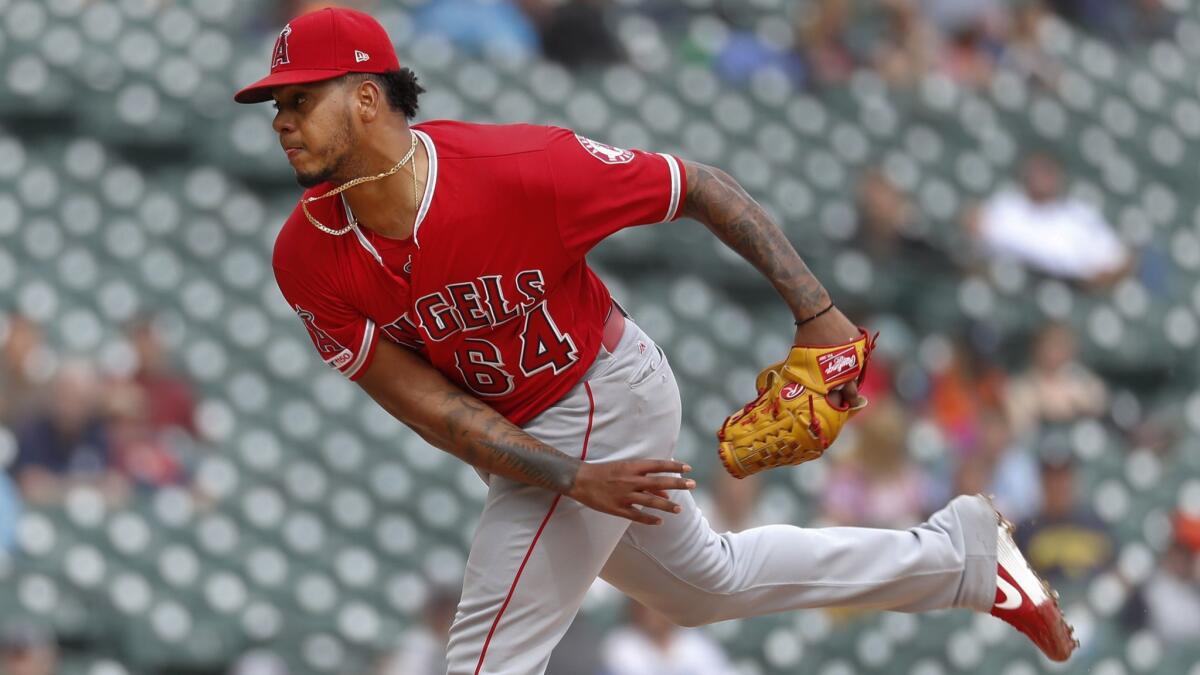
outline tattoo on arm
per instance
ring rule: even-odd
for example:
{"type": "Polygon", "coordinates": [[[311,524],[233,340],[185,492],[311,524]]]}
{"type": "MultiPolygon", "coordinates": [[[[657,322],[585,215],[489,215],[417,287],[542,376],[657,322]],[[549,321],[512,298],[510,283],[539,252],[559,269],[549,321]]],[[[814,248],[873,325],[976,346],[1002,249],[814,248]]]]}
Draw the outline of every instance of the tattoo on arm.
{"type": "Polygon", "coordinates": [[[446,442],[437,444],[477,468],[521,482],[565,494],[574,486],[575,477],[581,462],[539,441],[508,421],[482,402],[462,392],[449,392],[440,395],[441,423],[444,427],[433,434],[446,442]]]}
{"type": "Polygon", "coordinates": [[[809,317],[829,303],[829,296],[776,224],[772,222],[766,212],[741,187],[734,179],[721,170],[700,163],[684,162],[688,187],[682,214],[701,222],[723,242],[757,268],[776,288],[797,318],[809,317]]]}

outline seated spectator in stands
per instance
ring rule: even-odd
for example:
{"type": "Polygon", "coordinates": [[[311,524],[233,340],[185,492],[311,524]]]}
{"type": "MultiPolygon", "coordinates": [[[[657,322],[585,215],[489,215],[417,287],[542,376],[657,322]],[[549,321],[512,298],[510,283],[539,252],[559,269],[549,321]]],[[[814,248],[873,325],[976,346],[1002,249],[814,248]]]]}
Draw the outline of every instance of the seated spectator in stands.
{"type": "Polygon", "coordinates": [[[886,26],[883,36],[879,40],[872,57],[873,66],[883,79],[893,86],[902,87],[913,87],[936,64],[942,37],[919,9],[917,0],[882,0],[879,5],[885,16],[886,26]]]}
{"type": "Polygon", "coordinates": [[[1113,539],[1105,525],[1091,509],[1086,500],[1078,497],[1074,464],[1069,451],[1058,442],[1048,442],[1043,452],[1041,471],[1042,506],[1039,512],[1018,527],[1016,537],[1030,564],[1052,584],[1086,581],[1110,565],[1115,555],[1113,539]]]}
{"type": "Polygon", "coordinates": [[[1003,405],[1006,388],[1006,378],[1004,373],[983,350],[977,347],[967,333],[953,340],[946,360],[939,369],[930,373],[930,388],[928,396],[928,414],[951,447],[960,452],[969,452],[979,442],[980,422],[985,410],[1003,405]]]}
{"type": "Polygon", "coordinates": [[[758,73],[771,70],[783,74],[791,83],[794,89],[799,90],[807,86],[808,80],[807,66],[799,53],[792,49],[769,43],[756,32],[747,30],[732,30],[713,59],[711,66],[714,72],[727,82],[741,84],[751,81],[758,73]]]}
{"type": "Polygon", "coordinates": [[[1107,390],[1103,381],[1078,360],[1077,341],[1073,330],[1068,324],[1055,322],[1045,325],[1035,338],[1031,347],[1031,363],[1025,371],[1011,380],[1005,393],[1007,412],[1017,435],[1034,435],[1043,424],[1064,424],[1103,413],[1107,406],[1107,390]]]}
{"type": "Polygon", "coordinates": [[[1174,518],[1173,537],[1156,570],[1141,591],[1141,602],[1144,606],[1146,624],[1162,641],[1178,645],[1194,645],[1200,638],[1200,528],[1200,518],[1179,513],[1174,518]]]}
{"type": "Polygon", "coordinates": [[[134,323],[128,333],[128,339],[134,350],[137,364],[133,374],[128,380],[111,383],[108,388],[107,403],[112,416],[110,431],[114,464],[139,485],[151,487],[181,483],[186,477],[186,454],[197,431],[195,423],[195,402],[190,381],[173,370],[166,348],[153,322],[145,318],[134,323]]]}
{"type": "Polygon", "coordinates": [[[815,0],[799,18],[797,43],[808,67],[809,81],[816,86],[836,85],[847,81],[862,61],[851,36],[853,6],[849,0],[815,0]]]}
{"type": "Polygon", "coordinates": [[[1007,419],[1001,410],[989,409],[980,418],[977,452],[990,466],[990,481],[983,493],[992,495],[1001,512],[1013,522],[1020,522],[1034,516],[1041,509],[1041,496],[1039,466],[1036,456],[1031,450],[1017,442],[1007,419]]]}
{"type": "Polygon", "coordinates": [[[61,499],[65,490],[73,483],[90,483],[101,489],[113,502],[121,499],[125,492],[125,481],[114,469],[111,458],[108,420],[101,414],[101,383],[95,370],[90,364],[80,361],[64,361],[50,383],[47,408],[29,420],[18,433],[18,453],[11,470],[26,501],[37,504],[55,503],[61,499]]]}
{"type": "Polygon", "coordinates": [[[33,622],[17,620],[10,620],[0,631],[0,672],[4,675],[58,675],[58,648],[54,638],[50,632],[33,622]]]}
{"type": "Polygon", "coordinates": [[[929,481],[920,468],[910,460],[907,451],[907,427],[904,411],[893,402],[875,407],[858,418],[853,450],[841,458],[831,458],[834,462],[824,486],[822,505],[824,517],[834,524],[892,528],[905,528],[919,523],[926,513],[929,481]]]}
{"type": "Polygon", "coordinates": [[[660,614],[630,599],[628,606],[628,625],[614,630],[604,642],[603,651],[608,673],[612,675],[727,675],[735,671],[718,643],[701,630],[680,628],[660,614]]]}
{"type": "Polygon", "coordinates": [[[191,381],[174,369],[167,349],[153,321],[148,318],[133,323],[128,332],[128,339],[135,352],[137,365],[131,380],[142,391],[147,409],[147,422],[156,433],[176,430],[195,436],[197,432],[195,421],[195,398],[191,381]]]}
{"type": "Polygon", "coordinates": [[[968,449],[960,449],[955,474],[955,494],[989,494],[998,508],[1011,522],[1021,522],[1034,516],[1040,510],[1041,494],[1039,465],[1034,453],[1016,443],[1005,416],[998,409],[988,408],[980,417],[976,444],[968,449]]]}
{"type": "Polygon", "coordinates": [[[1018,0],[1013,8],[1000,61],[1001,65],[1008,69],[1021,74],[1031,83],[1050,90],[1055,89],[1062,68],[1057,58],[1044,47],[1042,40],[1042,29],[1050,14],[1042,0],[1018,0]]]}
{"type": "Polygon", "coordinates": [[[871,283],[847,293],[848,297],[839,301],[853,309],[856,303],[866,310],[882,309],[905,314],[927,305],[933,286],[945,283],[958,283],[958,274],[946,252],[955,248],[951,242],[939,241],[936,245],[930,241],[931,229],[907,194],[897,187],[879,166],[870,166],[861,173],[856,186],[855,212],[856,226],[848,247],[868,258],[871,265],[871,283]]]}
{"type": "Polygon", "coordinates": [[[1064,177],[1059,163],[1049,155],[1038,152],[1027,157],[1023,164],[1021,188],[1004,188],[988,199],[977,212],[968,216],[967,227],[978,239],[986,255],[1011,258],[1041,273],[1095,287],[1107,286],[1124,277],[1132,268],[1133,257],[1095,207],[1065,194],[1064,177]]]}
{"type": "Polygon", "coordinates": [[[394,653],[384,658],[376,668],[376,675],[444,675],[448,669],[445,656],[450,627],[454,618],[460,594],[459,590],[445,587],[431,589],[422,611],[422,626],[405,634],[394,653]]]}
{"type": "Polygon", "coordinates": [[[41,331],[33,321],[19,314],[11,314],[4,324],[3,345],[0,349],[0,425],[16,427],[30,417],[43,398],[43,386],[42,373],[49,360],[41,331]]]}
{"type": "Polygon", "coordinates": [[[863,171],[856,186],[856,224],[854,244],[876,264],[894,263],[920,269],[928,275],[930,266],[946,266],[946,254],[943,248],[931,241],[931,228],[921,220],[920,210],[915,207],[908,195],[897,186],[879,166],[870,166],[863,171]]]}
{"type": "Polygon", "coordinates": [[[440,0],[425,4],[415,11],[415,31],[416,35],[437,34],[449,39],[464,55],[478,57],[506,54],[520,56],[532,56],[539,52],[539,40],[537,32],[531,21],[514,3],[507,0],[440,0]]]}
{"type": "Polygon", "coordinates": [[[519,0],[518,4],[532,21],[538,32],[542,53],[548,58],[569,67],[609,64],[623,60],[624,55],[622,47],[610,29],[605,15],[609,0],[519,0]]]}
{"type": "Polygon", "coordinates": [[[940,55],[938,70],[951,80],[965,87],[979,89],[988,85],[995,70],[998,47],[983,25],[974,22],[957,27],[945,37],[940,55]]]}

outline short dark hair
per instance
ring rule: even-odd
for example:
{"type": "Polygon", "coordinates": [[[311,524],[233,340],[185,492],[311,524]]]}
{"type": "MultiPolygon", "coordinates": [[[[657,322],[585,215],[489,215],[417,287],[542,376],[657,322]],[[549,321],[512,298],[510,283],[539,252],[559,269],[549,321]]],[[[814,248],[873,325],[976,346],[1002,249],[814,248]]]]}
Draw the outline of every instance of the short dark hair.
{"type": "Polygon", "coordinates": [[[419,109],[418,96],[426,91],[418,82],[416,74],[410,69],[405,66],[398,70],[381,73],[361,73],[351,74],[346,76],[356,82],[361,82],[369,78],[377,83],[386,94],[389,106],[394,111],[403,113],[407,118],[411,119],[415,117],[419,109]]]}

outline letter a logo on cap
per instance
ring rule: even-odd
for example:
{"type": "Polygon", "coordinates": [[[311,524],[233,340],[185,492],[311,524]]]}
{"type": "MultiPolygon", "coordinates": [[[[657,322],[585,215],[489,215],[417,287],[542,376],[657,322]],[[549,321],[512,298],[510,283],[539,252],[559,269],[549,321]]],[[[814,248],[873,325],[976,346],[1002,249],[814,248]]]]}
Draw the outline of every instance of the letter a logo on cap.
{"type": "Polygon", "coordinates": [[[366,53],[359,50],[355,50],[354,54],[356,63],[361,63],[366,61],[370,59],[370,56],[366,53]]]}
{"type": "Polygon", "coordinates": [[[275,43],[271,68],[273,69],[281,65],[290,63],[288,48],[288,36],[293,32],[289,23],[281,31],[275,43]]]}

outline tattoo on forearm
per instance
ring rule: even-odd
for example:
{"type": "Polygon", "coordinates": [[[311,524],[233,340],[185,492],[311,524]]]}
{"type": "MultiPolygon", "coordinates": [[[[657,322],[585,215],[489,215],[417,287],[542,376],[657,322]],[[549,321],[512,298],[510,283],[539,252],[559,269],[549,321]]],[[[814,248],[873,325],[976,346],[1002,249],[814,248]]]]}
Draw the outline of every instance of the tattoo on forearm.
{"type": "Polygon", "coordinates": [[[440,430],[449,445],[448,449],[470,464],[486,471],[565,494],[573,487],[579,461],[533,438],[478,400],[464,393],[454,392],[442,394],[440,405],[444,429],[440,430]]]}
{"type": "Polygon", "coordinates": [[[777,225],[773,223],[765,211],[727,173],[702,164],[686,163],[688,186],[683,214],[703,223],[723,242],[757,268],[775,287],[797,317],[807,316],[819,310],[829,302],[829,296],[777,225]]]}

